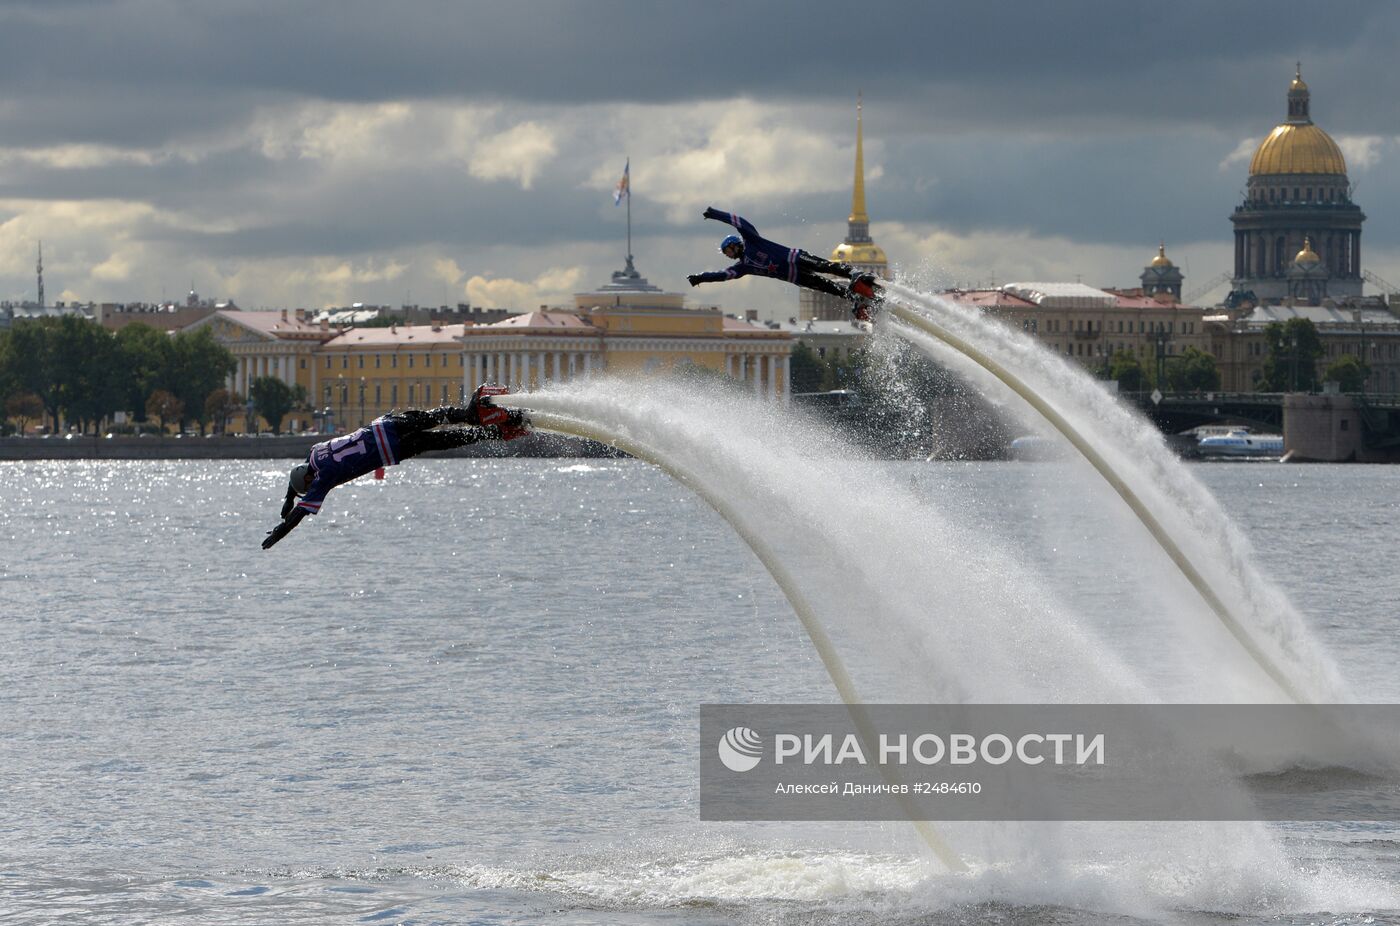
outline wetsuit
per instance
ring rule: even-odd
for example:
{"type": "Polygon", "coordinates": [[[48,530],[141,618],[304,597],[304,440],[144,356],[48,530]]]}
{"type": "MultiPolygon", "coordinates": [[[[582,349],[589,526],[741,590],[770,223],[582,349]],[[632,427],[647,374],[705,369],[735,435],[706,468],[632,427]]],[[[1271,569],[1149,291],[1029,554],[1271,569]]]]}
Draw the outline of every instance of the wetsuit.
{"type": "Polygon", "coordinates": [[[828,261],[797,248],[789,248],[762,237],[751,223],[738,215],[719,211],[712,207],[706,209],[703,217],[725,222],[736,228],[744,243],[744,255],[726,270],[691,275],[688,279],[693,286],[703,282],[722,282],[748,275],[759,275],[787,281],[799,286],[844,298],[851,298],[846,287],[820,274],[829,274],[850,277],[856,272],[849,264],[828,261]]]}
{"type": "MultiPolygon", "coordinates": [[[[503,436],[501,428],[494,425],[479,427],[458,427],[430,430],[442,424],[456,424],[473,419],[473,411],[467,407],[445,406],[425,411],[417,409],[389,413],[353,432],[313,446],[307,459],[312,471],[312,480],[299,501],[294,490],[289,487],[281,512],[282,521],[263,542],[264,550],[274,545],[305,517],[319,513],[325,497],[331,489],[382,467],[396,465],[404,459],[424,452],[449,449],[503,436]]],[[[507,427],[520,425],[520,412],[512,412],[514,418],[507,427]]]]}

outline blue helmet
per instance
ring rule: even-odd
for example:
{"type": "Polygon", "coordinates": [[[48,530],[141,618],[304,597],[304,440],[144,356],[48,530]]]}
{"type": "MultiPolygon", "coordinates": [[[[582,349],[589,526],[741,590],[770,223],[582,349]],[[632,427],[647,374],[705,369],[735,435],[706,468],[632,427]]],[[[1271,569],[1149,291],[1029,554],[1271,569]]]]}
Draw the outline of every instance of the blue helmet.
{"type": "Polygon", "coordinates": [[[733,234],[729,234],[720,242],[719,250],[723,253],[732,246],[737,246],[740,250],[740,256],[741,258],[744,247],[743,239],[739,235],[733,234]]]}

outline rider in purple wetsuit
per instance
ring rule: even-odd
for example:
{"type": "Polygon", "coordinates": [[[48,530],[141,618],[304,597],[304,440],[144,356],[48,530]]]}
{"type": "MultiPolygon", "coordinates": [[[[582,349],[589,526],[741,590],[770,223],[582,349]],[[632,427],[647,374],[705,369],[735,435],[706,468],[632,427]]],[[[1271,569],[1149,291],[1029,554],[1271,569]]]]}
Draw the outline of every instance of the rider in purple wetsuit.
{"type": "Polygon", "coordinates": [[[528,433],[528,423],[522,411],[500,408],[482,401],[480,389],[467,406],[445,406],[429,410],[412,409],[386,414],[352,433],[313,445],[306,461],[293,468],[281,513],[282,522],[269,532],[262,544],[264,550],[276,544],[306,516],[318,513],[329,490],[382,467],[396,465],[402,460],[426,451],[444,450],[490,439],[510,440],[528,433]],[[471,426],[433,429],[443,424],[467,424],[471,426]]]}

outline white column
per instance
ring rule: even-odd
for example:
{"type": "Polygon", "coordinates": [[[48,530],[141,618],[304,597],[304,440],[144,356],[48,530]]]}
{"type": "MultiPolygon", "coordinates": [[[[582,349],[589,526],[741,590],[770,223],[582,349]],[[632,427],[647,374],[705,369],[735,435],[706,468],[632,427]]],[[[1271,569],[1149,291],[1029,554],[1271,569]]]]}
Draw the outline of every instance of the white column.
{"type": "Polygon", "coordinates": [[[577,377],[577,366],[578,354],[575,350],[568,353],[567,366],[569,378],[571,381],[577,377]]]}
{"type": "Polygon", "coordinates": [[[777,364],[777,359],[775,355],[770,354],[766,359],[768,393],[775,398],[778,396],[778,387],[776,374],[777,364]]]}
{"type": "Polygon", "coordinates": [[[521,372],[520,381],[520,391],[528,391],[530,387],[531,365],[531,355],[527,352],[520,353],[520,368],[521,372]]]}
{"type": "Polygon", "coordinates": [[[790,382],[791,354],[783,356],[783,372],[781,390],[780,392],[782,404],[786,406],[790,405],[790,397],[791,395],[790,382]]]}
{"type": "Polygon", "coordinates": [[[543,388],[546,384],[547,380],[546,355],[543,351],[536,354],[537,366],[537,388],[543,388]]]}
{"type": "Polygon", "coordinates": [[[731,378],[735,376],[735,354],[730,353],[725,356],[725,369],[726,375],[730,376],[731,378]]]}
{"type": "Polygon", "coordinates": [[[755,395],[761,397],[762,393],[762,364],[763,358],[755,355],[753,367],[753,385],[755,395]]]}
{"type": "Polygon", "coordinates": [[[553,379],[556,383],[562,381],[561,368],[562,352],[556,351],[553,355],[553,379]]]}
{"type": "Polygon", "coordinates": [[[738,358],[738,380],[742,382],[746,381],[748,376],[748,358],[747,354],[740,354],[738,358]]]}
{"type": "Polygon", "coordinates": [[[592,358],[592,353],[584,353],[584,379],[591,379],[592,368],[591,364],[592,358]]]}

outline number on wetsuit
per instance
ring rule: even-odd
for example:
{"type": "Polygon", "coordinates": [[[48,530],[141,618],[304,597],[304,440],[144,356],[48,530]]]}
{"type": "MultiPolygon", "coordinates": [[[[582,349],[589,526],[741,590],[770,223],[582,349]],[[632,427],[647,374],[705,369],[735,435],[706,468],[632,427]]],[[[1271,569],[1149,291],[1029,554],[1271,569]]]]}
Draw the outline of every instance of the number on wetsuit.
{"type": "Polygon", "coordinates": [[[358,438],[348,435],[332,441],[330,445],[331,455],[333,460],[340,462],[349,456],[367,453],[367,448],[363,438],[358,438]]]}

